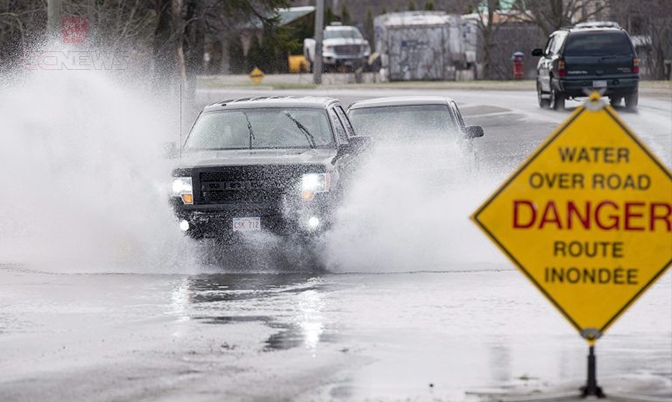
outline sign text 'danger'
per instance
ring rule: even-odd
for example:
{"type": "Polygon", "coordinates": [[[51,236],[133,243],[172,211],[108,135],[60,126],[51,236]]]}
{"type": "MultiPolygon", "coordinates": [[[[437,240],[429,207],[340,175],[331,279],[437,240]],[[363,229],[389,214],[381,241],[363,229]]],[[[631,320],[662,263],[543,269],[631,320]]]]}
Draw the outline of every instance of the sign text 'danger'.
{"type": "Polygon", "coordinates": [[[672,175],[625,125],[610,106],[588,109],[581,105],[471,217],[581,333],[601,333],[663,273],[672,261],[672,175]]]}

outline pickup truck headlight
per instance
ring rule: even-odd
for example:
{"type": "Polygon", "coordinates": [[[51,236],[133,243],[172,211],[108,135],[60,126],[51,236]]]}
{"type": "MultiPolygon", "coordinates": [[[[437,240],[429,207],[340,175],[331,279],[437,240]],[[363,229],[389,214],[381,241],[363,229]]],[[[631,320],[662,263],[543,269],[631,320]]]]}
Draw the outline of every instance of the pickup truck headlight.
{"type": "Polygon", "coordinates": [[[173,178],[172,189],[172,196],[181,198],[184,204],[193,204],[193,188],[192,181],[191,177],[179,177],[173,178]]]}
{"type": "Polygon", "coordinates": [[[330,183],[330,173],[311,173],[309,174],[305,174],[302,176],[301,195],[302,200],[312,200],[315,194],[329,191],[330,183]]]}
{"type": "Polygon", "coordinates": [[[323,50],[327,52],[329,52],[333,51],[333,46],[331,45],[327,45],[323,47],[323,50]]]}

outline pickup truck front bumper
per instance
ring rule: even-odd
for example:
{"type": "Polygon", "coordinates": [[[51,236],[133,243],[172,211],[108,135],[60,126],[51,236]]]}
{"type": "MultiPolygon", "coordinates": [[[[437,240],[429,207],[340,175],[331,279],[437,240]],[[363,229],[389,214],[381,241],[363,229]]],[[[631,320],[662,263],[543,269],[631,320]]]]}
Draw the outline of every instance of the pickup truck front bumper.
{"type": "Polygon", "coordinates": [[[337,67],[342,66],[346,66],[356,68],[360,67],[367,63],[368,59],[368,55],[356,56],[330,54],[323,54],[323,64],[332,66],[337,67]]]}
{"type": "Polygon", "coordinates": [[[269,203],[227,204],[215,205],[185,205],[178,199],[173,199],[173,208],[181,230],[190,237],[196,239],[212,238],[227,242],[236,242],[247,233],[256,232],[266,232],[285,237],[297,236],[310,237],[318,235],[326,230],[331,224],[331,208],[329,199],[315,200],[292,206],[282,206],[269,203]]]}

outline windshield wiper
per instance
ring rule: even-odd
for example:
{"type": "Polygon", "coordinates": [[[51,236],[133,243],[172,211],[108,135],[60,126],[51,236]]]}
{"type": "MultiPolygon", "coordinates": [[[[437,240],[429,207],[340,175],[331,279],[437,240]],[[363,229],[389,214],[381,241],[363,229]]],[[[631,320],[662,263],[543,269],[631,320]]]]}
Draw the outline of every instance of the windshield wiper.
{"type": "Polygon", "coordinates": [[[314,137],[306,128],[306,127],[287,111],[282,112],[297,125],[298,129],[299,128],[306,138],[311,148],[315,148],[315,141],[314,137]]]}
{"type": "Polygon", "coordinates": [[[249,135],[249,148],[252,149],[252,141],[257,138],[255,138],[250,120],[249,119],[249,118],[245,112],[242,112],[247,122],[247,126],[249,135]]]}

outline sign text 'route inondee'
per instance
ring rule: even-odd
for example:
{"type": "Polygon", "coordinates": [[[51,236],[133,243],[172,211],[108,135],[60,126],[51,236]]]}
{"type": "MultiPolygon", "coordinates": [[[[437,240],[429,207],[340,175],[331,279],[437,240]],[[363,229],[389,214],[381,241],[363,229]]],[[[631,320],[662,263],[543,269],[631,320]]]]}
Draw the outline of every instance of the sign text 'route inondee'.
{"type": "Polygon", "coordinates": [[[672,261],[672,174],[640,141],[608,105],[604,105],[598,94],[593,94],[585,106],[581,105],[471,217],[591,344],[665,271],[672,261]]]}

